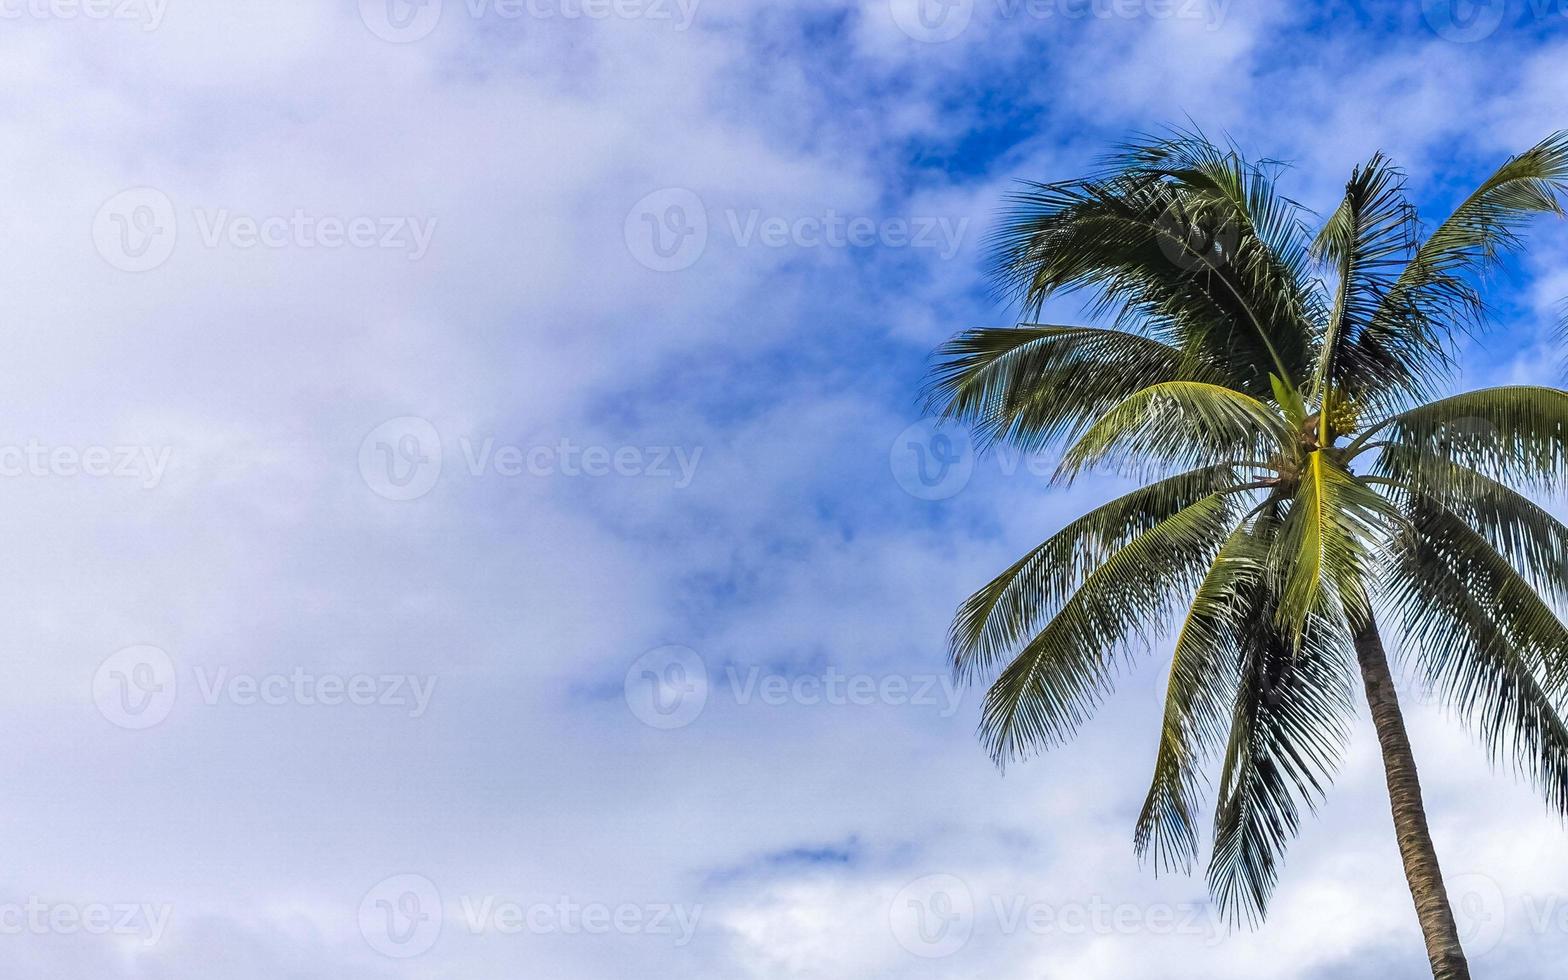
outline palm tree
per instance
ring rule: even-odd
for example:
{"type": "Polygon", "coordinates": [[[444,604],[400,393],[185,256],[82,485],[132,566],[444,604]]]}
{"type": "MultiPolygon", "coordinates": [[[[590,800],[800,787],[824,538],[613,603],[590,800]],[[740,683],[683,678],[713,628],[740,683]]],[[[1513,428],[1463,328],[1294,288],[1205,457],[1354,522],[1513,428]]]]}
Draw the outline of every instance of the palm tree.
{"type": "Polygon", "coordinates": [[[1488,322],[1478,283],[1520,244],[1519,233],[1536,214],[1564,214],[1558,199],[1568,184],[1568,133],[1555,135],[1504,164],[1428,234],[1403,194],[1404,176],[1380,153],[1353,171],[1339,205],[1312,235],[1305,210],[1277,192],[1278,163],[1250,160],[1195,133],[1179,132],[1126,145],[1087,179],[1023,186],[995,238],[994,282],[1024,309],[1023,324],[965,331],[942,347],[927,391],[934,411],[969,424],[982,447],[1007,442],[1028,453],[1062,446],[1061,483],[1095,466],[1146,484],[1076,519],[1003,572],[960,607],[951,632],[954,673],[967,684],[991,676],[979,733],[999,765],[1067,740],[1104,697],[1131,653],[1156,643],[1182,608],[1150,789],[1133,833],[1137,853],[1160,869],[1191,869],[1198,855],[1198,812],[1210,765],[1219,767],[1208,885],[1233,924],[1261,922],[1302,806],[1317,806],[1350,732],[1357,667],[1380,745],[1401,857],[1436,979],[1470,975],[1427,826],[1420,786],[1380,629],[1391,629],[1421,680],[1477,732],[1496,760],[1513,763],[1539,786],[1552,810],[1568,814],[1568,731],[1558,710],[1568,692],[1568,631],[1554,609],[1568,594],[1568,529],[1525,495],[1560,490],[1568,477],[1568,392],[1549,387],[1503,386],[1442,397],[1463,340],[1488,322]],[[1109,327],[1037,324],[1045,299],[1084,289],[1091,318],[1109,327]]]}

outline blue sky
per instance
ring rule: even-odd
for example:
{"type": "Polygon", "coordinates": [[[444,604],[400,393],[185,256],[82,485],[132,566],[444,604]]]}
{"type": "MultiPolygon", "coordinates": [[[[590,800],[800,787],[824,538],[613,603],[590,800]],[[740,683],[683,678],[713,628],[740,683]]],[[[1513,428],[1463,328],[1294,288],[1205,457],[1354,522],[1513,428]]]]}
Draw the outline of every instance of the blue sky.
{"type": "MultiPolygon", "coordinates": [[[[1420,977],[1425,969],[1368,729],[1359,727],[1336,787],[1291,851],[1269,923],[1255,933],[1216,926],[1201,881],[1141,871],[1129,843],[1153,751],[1163,648],[1149,652],[1070,749],[997,773],[973,738],[978,698],[945,685],[943,633],[955,604],[1013,558],[1115,488],[1106,480],[1052,490],[1029,462],[987,456],[934,492],[909,478],[919,384],[933,348],[958,328],[1011,321],[983,283],[984,239],[1012,180],[1072,177],[1130,133],[1187,124],[1290,163],[1286,191],[1325,212],[1354,164],[1382,148],[1410,172],[1412,196],[1430,219],[1509,154],[1568,124],[1563,10],[1516,0],[1455,20],[1444,5],[959,0],[944,13],[911,0],[619,0],[238,3],[131,0],[121,6],[16,0],[0,38],[0,165],[7,321],[0,497],[6,539],[0,824],[0,959],[15,976],[128,980],[441,980],[514,977],[1420,977]]],[[[1409,706],[1434,829],[1479,975],[1539,976],[1568,950],[1562,826],[1435,708],[1409,706]]],[[[1547,336],[1567,284],[1568,227],[1544,223],[1492,293],[1504,315],[1493,338],[1464,357],[1464,385],[1556,378],[1547,336]]]]}

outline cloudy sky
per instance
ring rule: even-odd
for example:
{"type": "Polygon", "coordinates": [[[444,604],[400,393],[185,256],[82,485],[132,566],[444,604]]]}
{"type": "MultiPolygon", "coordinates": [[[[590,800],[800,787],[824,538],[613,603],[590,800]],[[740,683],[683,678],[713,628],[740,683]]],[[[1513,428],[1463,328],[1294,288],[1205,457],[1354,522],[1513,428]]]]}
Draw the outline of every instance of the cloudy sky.
{"type": "MultiPolygon", "coordinates": [[[[1328,802],[1291,851],[1270,921],[1256,933],[1217,926],[1201,881],[1140,870],[1129,841],[1155,747],[1162,650],[1149,657],[1069,749],[998,774],[974,739],[978,698],[946,684],[943,634],[954,604],[1007,562],[1114,489],[1103,482],[1049,490],[1035,461],[970,455],[922,426],[915,394],[931,349],[957,328],[1011,322],[980,279],[985,235],[1011,180],[1071,177],[1130,132],[1190,123],[1292,164],[1287,191],[1322,212],[1356,162],[1383,148],[1407,168],[1423,214],[1435,218],[1493,165],[1568,121],[1568,16],[1544,0],[1492,0],[1454,18],[1444,3],[1275,4],[1241,0],[730,0],[2,0],[0,7],[0,216],[5,341],[0,359],[0,616],[7,655],[0,662],[0,959],[8,975],[57,980],[482,980],[525,977],[1420,978],[1426,967],[1395,849],[1371,732],[1363,726],[1328,802]]],[[[1436,710],[1413,703],[1410,718],[1436,836],[1478,976],[1537,977],[1568,953],[1568,836],[1531,795],[1436,710]]],[[[1542,225],[1530,253],[1493,284],[1503,328],[1465,359],[1465,385],[1549,377],[1548,325],[1567,286],[1568,227],[1542,225]]]]}

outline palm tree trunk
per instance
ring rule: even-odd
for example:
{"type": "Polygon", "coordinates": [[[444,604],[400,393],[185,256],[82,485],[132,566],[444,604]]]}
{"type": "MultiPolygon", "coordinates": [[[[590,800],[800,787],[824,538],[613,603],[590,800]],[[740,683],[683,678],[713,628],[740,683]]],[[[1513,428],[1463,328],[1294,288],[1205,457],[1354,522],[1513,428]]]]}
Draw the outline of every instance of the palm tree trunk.
{"type": "Polygon", "coordinates": [[[1435,980],[1469,980],[1470,975],[1428,828],[1417,772],[1385,651],[1375,624],[1370,618],[1355,637],[1355,645],[1370,710],[1381,748],[1398,844],[1435,980]]]}

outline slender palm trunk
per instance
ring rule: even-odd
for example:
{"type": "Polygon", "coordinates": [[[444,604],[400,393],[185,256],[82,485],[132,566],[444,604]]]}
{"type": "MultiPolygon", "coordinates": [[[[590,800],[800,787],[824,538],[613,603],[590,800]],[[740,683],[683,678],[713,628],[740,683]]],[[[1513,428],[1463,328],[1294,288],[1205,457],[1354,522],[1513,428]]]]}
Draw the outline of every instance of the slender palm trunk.
{"type": "Polygon", "coordinates": [[[1397,839],[1435,980],[1469,980],[1470,975],[1427,824],[1418,776],[1389,667],[1387,656],[1374,622],[1369,620],[1354,638],[1366,694],[1382,752],[1397,839]]]}

